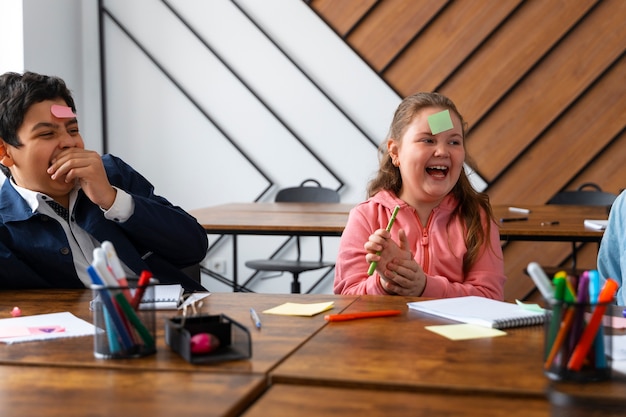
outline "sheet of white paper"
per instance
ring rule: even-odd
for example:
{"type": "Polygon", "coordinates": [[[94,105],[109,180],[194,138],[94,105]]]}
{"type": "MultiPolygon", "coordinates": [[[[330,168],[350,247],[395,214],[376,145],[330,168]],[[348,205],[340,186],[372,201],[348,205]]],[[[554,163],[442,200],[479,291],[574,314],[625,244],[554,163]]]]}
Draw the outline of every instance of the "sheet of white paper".
{"type": "Polygon", "coordinates": [[[68,312],[55,313],[0,319],[0,334],[7,336],[14,335],[14,337],[1,337],[0,342],[8,344],[21,342],[47,340],[70,337],[87,336],[93,336],[95,332],[95,327],[90,323],[75,316],[68,312]],[[29,329],[31,328],[40,328],[41,332],[32,333],[29,331],[17,331],[20,329],[29,329]],[[47,328],[54,331],[46,332],[47,328]]]}

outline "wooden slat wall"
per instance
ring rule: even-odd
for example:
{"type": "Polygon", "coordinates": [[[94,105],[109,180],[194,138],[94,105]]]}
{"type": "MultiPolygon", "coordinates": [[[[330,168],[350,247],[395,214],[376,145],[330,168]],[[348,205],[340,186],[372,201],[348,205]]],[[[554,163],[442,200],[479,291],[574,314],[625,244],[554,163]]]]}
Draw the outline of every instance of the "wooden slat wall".
{"type": "MultiPolygon", "coordinates": [[[[420,91],[440,91],[453,99],[470,125],[466,147],[479,173],[489,184],[487,191],[493,204],[543,204],[558,191],[575,188],[585,182],[595,182],[607,191],[618,193],[626,187],[626,57],[626,0],[611,0],[310,0],[310,5],[401,97],[420,91]]],[[[536,299],[531,280],[522,272],[530,260],[550,265],[567,265],[571,247],[569,243],[551,243],[503,242],[507,276],[506,299],[536,299]]],[[[587,243],[580,254],[579,267],[595,268],[597,245],[587,243]]]]}

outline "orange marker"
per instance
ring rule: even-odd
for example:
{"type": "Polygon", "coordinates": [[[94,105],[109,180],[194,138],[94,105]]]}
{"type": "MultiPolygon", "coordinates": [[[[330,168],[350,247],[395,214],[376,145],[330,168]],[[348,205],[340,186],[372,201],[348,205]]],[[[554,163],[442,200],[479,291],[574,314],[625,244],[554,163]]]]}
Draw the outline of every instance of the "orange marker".
{"type": "Polygon", "coordinates": [[[598,304],[593,312],[588,324],[585,329],[580,339],[571,356],[567,366],[569,370],[579,371],[583,364],[586,356],[598,330],[607,306],[605,304],[611,302],[618,288],[618,284],[615,280],[608,278],[598,297],[598,304]]]}
{"type": "MultiPolygon", "coordinates": [[[[575,314],[575,307],[572,306],[565,311],[563,320],[551,346],[550,351],[544,365],[544,369],[548,370],[555,358],[569,332],[574,320],[575,314]]],[[[564,300],[569,303],[575,303],[575,295],[570,280],[568,280],[565,272],[560,271],[555,274],[554,282],[563,281],[558,285],[566,288],[558,292],[557,305],[564,300]]],[[[555,311],[552,320],[557,320],[560,313],[555,311]]]]}
{"type": "Polygon", "coordinates": [[[363,318],[367,318],[384,317],[400,315],[402,312],[399,310],[382,310],[378,311],[374,311],[353,313],[341,314],[327,315],[323,318],[330,322],[351,320],[363,318]]]}

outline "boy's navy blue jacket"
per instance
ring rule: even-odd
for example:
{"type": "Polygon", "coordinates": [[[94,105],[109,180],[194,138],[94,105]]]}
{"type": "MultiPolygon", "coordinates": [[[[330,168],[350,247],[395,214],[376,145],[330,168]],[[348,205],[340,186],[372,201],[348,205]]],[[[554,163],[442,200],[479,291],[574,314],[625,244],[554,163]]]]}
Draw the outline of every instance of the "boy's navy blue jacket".
{"type": "MultiPolygon", "coordinates": [[[[129,193],[133,198],[135,206],[134,213],[126,222],[120,223],[106,219],[102,210],[80,190],[73,213],[76,223],[100,242],[107,240],[112,242],[120,259],[138,275],[144,270],[148,270],[162,283],[181,283],[187,291],[204,290],[202,286],[181,272],[181,268],[195,264],[204,259],[208,246],[207,234],[192,216],[163,198],[154,194],[152,185],[141,175],[120,159],[111,155],[104,155],[102,159],[111,184],[129,193]],[[153,254],[142,259],[149,251],[153,254]]],[[[6,179],[0,191],[0,289],[59,288],[84,288],[82,281],[78,278],[67,238],[60,224],[46,215],[32,212],[30,207],[6,179]]]]}

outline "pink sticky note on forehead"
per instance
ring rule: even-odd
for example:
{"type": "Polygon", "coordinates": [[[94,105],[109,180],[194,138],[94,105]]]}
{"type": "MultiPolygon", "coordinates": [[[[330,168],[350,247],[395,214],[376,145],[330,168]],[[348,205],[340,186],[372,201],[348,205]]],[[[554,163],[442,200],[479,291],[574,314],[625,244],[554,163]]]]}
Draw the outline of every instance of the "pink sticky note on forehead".
{"type": "Polygon", "coordinates": [[[67,106],[63,106],[55,104],[51,106],[50,110],[53,115],[58,118],[72,118],[76,117],[76,115],[72,110],[71,108],[67,106]]]}

